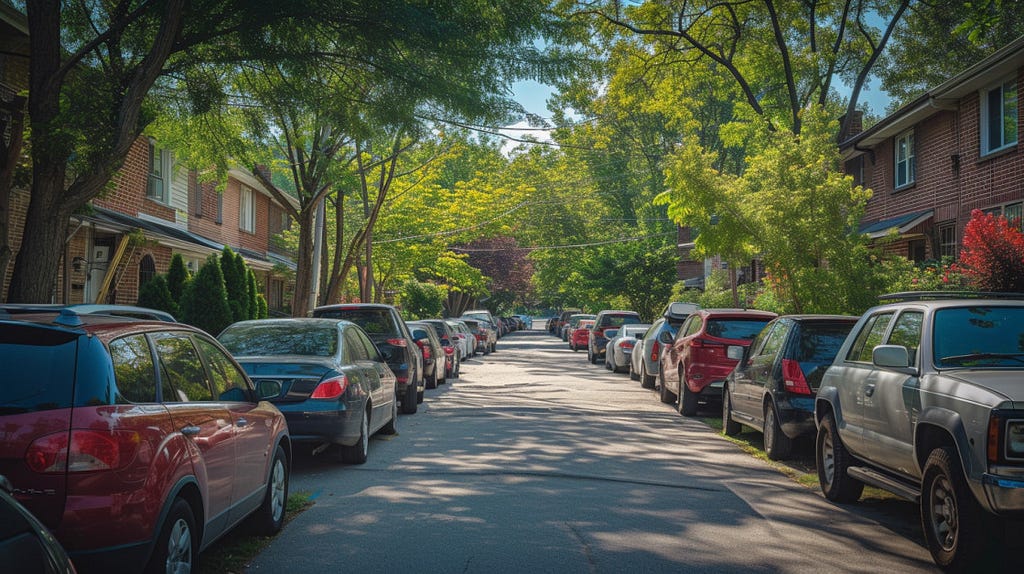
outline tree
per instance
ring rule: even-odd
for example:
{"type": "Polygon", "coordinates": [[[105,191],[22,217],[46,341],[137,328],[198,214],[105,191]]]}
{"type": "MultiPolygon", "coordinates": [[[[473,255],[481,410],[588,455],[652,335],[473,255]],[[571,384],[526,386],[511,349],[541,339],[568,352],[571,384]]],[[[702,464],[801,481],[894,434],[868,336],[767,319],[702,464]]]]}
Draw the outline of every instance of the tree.
{"type": "Polygon", "coordinates": [[[229,304],[220,262],[215,255],[211,255],[201,267],[195,277],[188,285],[184,294],[181,306],[181,321],[198,327],[215,336],[233,322],[232,311],[229,304]]]}
{"type": "Polygon", "coordinates": [[[180,310],[178,305],[174,301],[166,279],[163,275],[156,275],[141,286],[137,303],[140,306],[165,311],[176,317],[180,317],[180,310]]]}
{"type": "Polygon", "coordinates": [[[260,294],[258,290],[258,286],[255,273],[250,269],[246,269],[248,304],[248,319],[260,319],[266,316],[265,312],[261,314],[260,310],[258,297],[260,294]]]}
{"type": "Polygon", "coordinates": [[[247,319],[249,313],[248,308],[249,298],[247,290],[246,268],[241,256],[233,252],[229,247],[225,246],[223,250],[219,261],[224,282],[228,304],[230,308],[233,322],[247,319]]]}
{"type": "Polygon", "coordinates": [[[446,295],[444,291],[433,284],[410,280],[403,284],[400,297],[401,305],[404,313],[412,319],[419,319],[432,318],[441,316],[446,295]]]}
{"type": "Polygon", "coordinates": [[[173,253],[167,275],[167,283],[172,298],[175,303],[180,305],[184,291],[190,279],[190,274],[185,264],[184,259],[180,253],[173,253]]]}

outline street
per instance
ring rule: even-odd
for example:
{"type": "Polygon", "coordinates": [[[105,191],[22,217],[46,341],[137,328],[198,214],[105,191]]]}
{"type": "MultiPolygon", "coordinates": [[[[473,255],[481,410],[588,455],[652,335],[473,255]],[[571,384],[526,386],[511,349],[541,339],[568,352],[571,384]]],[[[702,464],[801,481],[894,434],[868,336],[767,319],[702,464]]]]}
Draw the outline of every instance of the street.
{"type": "Polygon", "coordinates": [[[290,490],[310,492],[315,505],[295,518],[250,565],[247,572],[580,572],[936,572],[922,541],[916,505],[893,499],[865,501],[845,508],[828,503],[816,488],[802,485],[718,435],[698,417],[685,419],[624,374],[612,374],[534,324],[534,330],[512,333],[499,341],[497,353],[465,362],[461,378],[428,392],[417,414],[400,417],[398,436],[373,438],[366,465],[342,466],[324,457],[296,456],[290,490]]]}

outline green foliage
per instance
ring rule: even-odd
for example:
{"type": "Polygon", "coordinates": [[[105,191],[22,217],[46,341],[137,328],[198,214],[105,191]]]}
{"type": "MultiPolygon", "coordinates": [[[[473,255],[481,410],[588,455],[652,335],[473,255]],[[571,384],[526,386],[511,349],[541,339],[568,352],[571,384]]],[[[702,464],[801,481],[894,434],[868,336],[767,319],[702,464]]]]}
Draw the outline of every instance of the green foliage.
{"type": "Polygon", "coordinates": [[[188,285],[183,296],[180,319],[184,322],[200,328],[213,335],[217,335],[226,327],[233,322],[232,311],[227,299],[227,293],[221,268],[220,262],[215,255],[211,255],[201,267],[195,277],[188,285]]]}
{"type": "Polygon", "coordinates": [[[400,301],[403,312],[407,318],[416,319],[432,318],[441,316],[446,295],[445,291],[433,284],[410,280],[403,283],[400,293],[400,301]]]}
{"type": "Polygon", "coordinates": [[[248,319],[259,319],[264,317],[267,315],[260,316],[258,297],[259,293],[258,286],[255,274],[252,270],[247,268],[246,271],[247,284],[248,306],[248,319]]]}
{"type": "Polygon", "coordinates": [[[183,257],[180,253],[174,253],[171,259],[170,266],[167,275],[167,283],[172,299],[176,304],[180,304],[185,288],[191,278],[183,257]]]}
{"type": "Polygon", "coordinates": [[[257,314],[256,319],[260,319],[267,318],[269,314],[268,309],[268,305],[266,300],[263,294],[257,294],[257,314]]]}
{"type": "MultiPolygon", "coordinates": [[[[726,270],[715,269],[706,277],[704,290],[694,297],[694,290],[676,290],[673,294],[673,301],[692,301],[698,304],[702,308],[730,308],[735,307],[729,274],[726,270]]],[[[678,285],[682,285],[681,281],[678,285]]]]}
{"type": "Polygon", "coordinates": [[[180,314],[179,308],[173,299],[166,278],[162,275],[156,275],[140,287],[137,304],[140,306],[168,312],[177,318],[180,314]]]}
{"type": "Polygon", "coordinates": [[[239,321],[249,319],[248,307],[249,303],[249,297],[246,278],[246,268],[241,255],[233,252],[229,247],[225,246],[220,257],[220,265],[227,294],[227,300],[230,308],[233,321],[239,321]]]}
{"type": "Polygon", "coordinates": [[[892,256],[876,261],[872,268],[876,277],[876,282],[880,287],[876,294],[910,291],[930,291],[953,290],[960,291],[971,289],[963,275],[961,267],[950,258],[944,258],[940,261],[928,261],[921,263],[916,263],[904,257],[892,256]]]}

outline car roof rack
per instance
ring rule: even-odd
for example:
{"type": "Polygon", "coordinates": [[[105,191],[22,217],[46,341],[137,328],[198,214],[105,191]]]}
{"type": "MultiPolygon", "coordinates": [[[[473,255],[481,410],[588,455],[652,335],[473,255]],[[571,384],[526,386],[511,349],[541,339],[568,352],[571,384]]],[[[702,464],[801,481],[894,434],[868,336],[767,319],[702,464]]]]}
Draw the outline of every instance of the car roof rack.
{"type": "Polygon", "coordinates": [[[83,323],[80,317],[84,315],[107,315],[126,319],[177,322],[171,314],[158,310],[142,307],[127,305],[101,304],[73,304],[69,305],[53,304],[0,304],[0,318],[9,319],[17,315],[51,313],[57,313],[58,317],[53,322],[68,326],[78,326],[83,323]]]}
{"type": "Polygon", "coordinates": [[[963,299],[995,299],[1024,300],[1024,293],[1012,292],[954,291],[907,291],[878,295],[879,301],[903,302],[912,301],[940,300],[963,299]]]}

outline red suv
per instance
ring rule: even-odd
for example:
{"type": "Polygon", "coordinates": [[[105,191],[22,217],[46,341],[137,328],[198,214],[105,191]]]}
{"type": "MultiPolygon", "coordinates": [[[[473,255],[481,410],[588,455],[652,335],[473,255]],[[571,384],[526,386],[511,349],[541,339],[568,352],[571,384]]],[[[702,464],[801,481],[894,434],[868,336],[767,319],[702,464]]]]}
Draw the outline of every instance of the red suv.
{"type": "Polygon", "coordinates": [[[281,391],[272,383],[258,392],[244,372],[216,340],[189,325],[102,315],[81,315],[69,309],[19,313],[0,309],[0,364],[4,365],[0,406],[0,428],[6,429],[0,445],[0,472],[11,480],[14,495],[56,535],[80,569],[116,572],[150,570],[189,572],[197,565],[199,552],[251,514],[258,530],[270,534],[282,528],[290,467],[291,445],[284,416],[272,404],[261,399],[281,391]]]}
{"type": "Polygon", "coordinates": [[[679,327],[674,340],[661,341],[668,345],[660,359],[659,378],[661,402],[668,404],[678,403],[679,413],[688,416],[694,416],[700,402],[717,402],[721,400],[723,384],[738,361],[727,356],[727,349],[730,345],[748,347],[768,322],[778,315],[770,312],[738,309],[706,309],[696,311],[679,327]]]}

